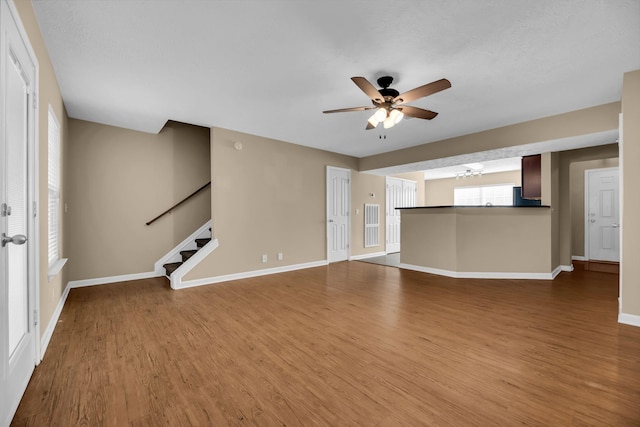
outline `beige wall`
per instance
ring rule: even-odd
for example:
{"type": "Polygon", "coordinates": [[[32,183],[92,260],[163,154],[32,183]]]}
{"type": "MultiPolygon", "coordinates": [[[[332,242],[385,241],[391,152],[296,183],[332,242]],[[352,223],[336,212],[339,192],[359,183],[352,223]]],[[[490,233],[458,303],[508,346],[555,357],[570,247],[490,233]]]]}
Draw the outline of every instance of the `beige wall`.
{"type": "Polygon", "coordinates": [[[519,187],[521,180],[521,174],[520,170],[486,174],[478,177],[462,179],[449,178],[424,181],[425,192],[424,190],[425,206],[450,206],[454,204],[454,189],[457,187],[476,186],[500,184],[507,184],[512,183],[519,187]]]}
{"type": "MultiPolygon", "coordinates": [[[[47,327],[59,302],[67,283],[67,271],[66,267],[55,277],[48,281],[48,195],[47,191],[48,163],[47,153],[48,149],[48,111],[50,105],[60,123],[61,131],[61,202],[67,198],[68,177],[66,171],[68,163],[68,128],[67,115],[51,62],[30,1],[19,0],[14,2],[39,64],[38,99],[39,114],[38,119],[39,132],[38,139],[39,163],[39,223],[39,297],[40,333],[43,334],[47,327]]],[[[68,257],[68,246],[67,232],[69,222],[67,217],[62,213],[61,218],[61,237],[60,242],[61,257],[68,257]]]]}
{"type": "Polygon", "coordinates": [[[441,209],[416,209],[402,210],[401,217],[402,224],[401,231],[401,241],[402,249],[400,255],[402,263],[407,264],[457,272],[456,208],[443,208],[441,209]]]}
{"type": "Polygon", "coordinates": [[[622,183],[622,246],[621,274],[620,278],[621,286],[621,313],[636,316],[635,321],[640,324],[640,251],[640,201],[638,183],[640,183],[640,170],[638,166],[640,159],[640,108],[640,69],[624,74],[622,93],[622,112],[623,116],[621,161],[622,183]]]}
{"type": "Polygon", "coordinates": [[[584,191],[584,183],[581,189],[576,189],[577,185],[571,183],[570,165],[579,162],[602,159],[613,158],[618,156],[618,144],[613,143],[607,145],[564,151],[559,153],[559,169],[558,173],[559,191],[559,199],[557,205],[559,208],[559,222],[558,229],[560,264],[567,266],[571,265],[572,247],[572,220],[571,195],[573,191],[584,191]]]}
{"type": "Polygon", "coordinates": [[[209,129],[170,121],[159,134],[144,133],[70,118],[70,152],[68,170],[67,216],[69,221],[69,280],[89,279],[153,271],[154,262],[210,219],[210,189],[205,190],[150,226],[144,224],[184,198],[210,180],[210,144],[209,129]]]}
{"type": "Polygon", "coordinates": [[[387,167],[407,164],[459,155],[564,138],[618,129],[618,115],[621,110],[621,102],[615,102],[594,107],[516,124],[448,139],[390,152],[362,158],[359,161],[359,171],[367,171],[387,167]]]}
{"type": "Polygon", "coordinates": [[[551,216],[549,208],[521,208],[505,207],[481,208],[466,207],[462,208],[431,208],[402,210],[401,240],[402,244],[401,263],[453,272],[490,273],[501,272],[524,273],[550,273],[553,269],[551,258],[551,216]]]}
{"type": "Polygon", "coordinates": [[[560,153],[550,153],[548,157],[549,163],[549,188],[550,193],[548,206],[551,206],[551,263],[552,269],[565,264],[562,264],[560,250],[560,234],[558,231],[560,227],[560,212],[559,208],[560,204],[560,153]]]}
{"type": "Polygon", "coordinates": [[[386,230],[385,226],[386,222],[385,210],[386,202],[386,181],[385,177],[352,171],[351,200],[351,248],[350,255],[355,256],[383,252],[385,251],[386,230]],[[380,214],[379,246],[367,248],[364,247],[364,204],[379,204],[380,214]]]}
{"type": "MultiPolygon", "coordinates": [[[[212,211],[215,237],[219,240],[219,247],[184,278],[190,280],[326,260],[326,166],[355,169],[357,162],[355,158],[261,137],[219,128],[211,128],[211,143],[212,211]],[[242,142],[242,150],[234,149],[234,142],[242,142]],[[262,254],[268,254],[268,263],[261,263],[262,254]],[[278,252],[283,252],[283,261],[277,261],[278,252]]],[[[364,177],[362,181],[352,185],[352,193],[355,188],[359,198],[370,188],[380,188],[372,178],[364,177]]],[[[351,238],[353,253],[364,243],[351,238]]],[[[352,171],[352,184],[355,179],[356,172],[352,171]]]]}
{"type": "Polygon", "coordinates": [[[581,257],[585,256],[585,190],[585,170],[615,167],[619,165],[618,158],[611,158],[609,159],[602,159],[578,162],[571,163],[569,167],[570,171],[570,193],[572,240],[571,244],[572,250],[572,256],[577,256],[581,257]]]}

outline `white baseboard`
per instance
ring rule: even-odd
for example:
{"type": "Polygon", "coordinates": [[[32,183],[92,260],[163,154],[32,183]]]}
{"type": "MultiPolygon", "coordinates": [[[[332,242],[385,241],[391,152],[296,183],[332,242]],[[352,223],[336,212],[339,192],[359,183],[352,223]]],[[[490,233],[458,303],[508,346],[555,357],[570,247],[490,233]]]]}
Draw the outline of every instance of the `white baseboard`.
{"type": "Polygon", "coordinates": [[[640,327],[640,316],[624,313],[619,313],[618,320],[618,322],[624,324],[633,326],[640,327]]]}
{"type": "Polygon", "coordinates": [[[349,258],[350,262],[352,260],[360,260],[375,257],[383,256],[387,255],[386,252],[375,252],[377,253],[373,253],[358,255],[350,256],[349,258]]]}
{"type": "Polygon", "coordinates": [[[182,282],[179,286],[173,289],[182,289],[191,287],[200,286],[235,280],[261,276],[298,270],[303,269],[329,265],[327,260],[298,264],[272,268],[225,275],[186,281],[182,282]]]}
{"type": "Polygon", "coordinates": [[[437,275],[449,277],[456,278],[458,277],[458,273],[453,271],[434,268],[415,265],[410,264],[400,263],[398,268],[404,269],[437,275]]]}
{"type": "Polygon", "coordinates": [[[571,259],[573,260],[582,261],[589,261],[587,260],[589,259],[584,256],[572,255],[571,259]]]}
{"type": "Polygon", "coordinates": [[[56,308],[53,314],[41,339],[40,348],[40,362],[43,358],[45,353],[51,339],[52,335],[54,331],[69,293],[71,287],[69,282],[63,292],[56,308]]]}
{"type": "Polygon", "coordinates": [[[433,268],[402,263],[400,263],[399,268],[427,273],[439,275],[448,277],[457,278],[486,279],[519,279],[542,280],[551,280],[555,277],[554,272],[548,273],[531,273],[509,272],[460,272],[433,268]]]}
{"type": "Polygon", "coordinates": [[[121,282],[126,281],[136,280],[149,278],[158,277],[162,276],[162,274],[158,275],[154,270],[150,272],[138,273],[133,274],[105,277],[90,279],[71,281],[68,283],[68,287],[72,288],[76,288],[99,285],[121,282]]]}

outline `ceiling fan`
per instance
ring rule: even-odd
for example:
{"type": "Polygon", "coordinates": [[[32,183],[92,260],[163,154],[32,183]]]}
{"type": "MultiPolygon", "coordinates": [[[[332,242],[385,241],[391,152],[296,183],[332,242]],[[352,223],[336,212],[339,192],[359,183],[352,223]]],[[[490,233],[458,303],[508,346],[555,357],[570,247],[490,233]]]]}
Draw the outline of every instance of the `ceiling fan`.
{"type": "Polygon", "coordinates": [[[351,79],[371,100],[374,106],[347,108],[323,111],[323,113],[331,113],[372,110],[375,109],[375,113],[369,118],[366,128],[368,130],[376,128],[379,123],[383,123],[384,128],[389,129],[399,122],[405,116],[430,120],[436,117],[438,113],[420,108],[409,106],[404,104],[420,98],[428,96],[451,87],[451,83],[446,79],[441,79],[413,89],[401,94],[396,90],[389,87],[393,81],[393,77],[389,76],[382,76],[376,80],[381,89],[376,89],[365,77],[352,77],[351,79]]]}

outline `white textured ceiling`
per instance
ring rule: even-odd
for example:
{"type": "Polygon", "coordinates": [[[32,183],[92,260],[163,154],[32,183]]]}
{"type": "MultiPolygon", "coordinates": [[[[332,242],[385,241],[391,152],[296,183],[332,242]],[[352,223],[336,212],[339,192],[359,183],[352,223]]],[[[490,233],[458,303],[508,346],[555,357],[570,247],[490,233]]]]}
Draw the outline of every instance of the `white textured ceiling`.
{"type": "Polygon", "coordinates": [[[225,128],[361,157],[620,100],[623,72],[640,69],[640,1],[636,0],[430,0],[379,1],[325,0],[199,1],[183,0],[33,0],[34,7],[70,117],[149,132],[158,132],[167,120],[225,128]],[[353,76],[364,76],[374,83],[376,78],[387,73],[396,79],[392,86],[402,92],[443,77],[450,79],[452,88],[410,104],[441,113],[433,120],[408,119],[386,132],[364,130],[369,111],[324,115],[322,110],[370,105],[368,99],[349,79],[353,76]]]}

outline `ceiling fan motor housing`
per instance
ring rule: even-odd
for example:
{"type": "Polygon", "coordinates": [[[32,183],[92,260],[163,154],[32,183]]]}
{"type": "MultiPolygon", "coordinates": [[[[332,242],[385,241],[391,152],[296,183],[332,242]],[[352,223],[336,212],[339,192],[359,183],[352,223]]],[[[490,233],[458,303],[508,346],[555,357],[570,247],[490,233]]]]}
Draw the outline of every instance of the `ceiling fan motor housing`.
{"type": "Polygon", "coordinates": [[[380,94],[387,100],[389,98],[393,99],[399,95],[398,91],[389,87],[393,81],[393,77],[389,76],[383,76],[377,79],[378,85],[383,89],[379,89],[380,94]]]}

